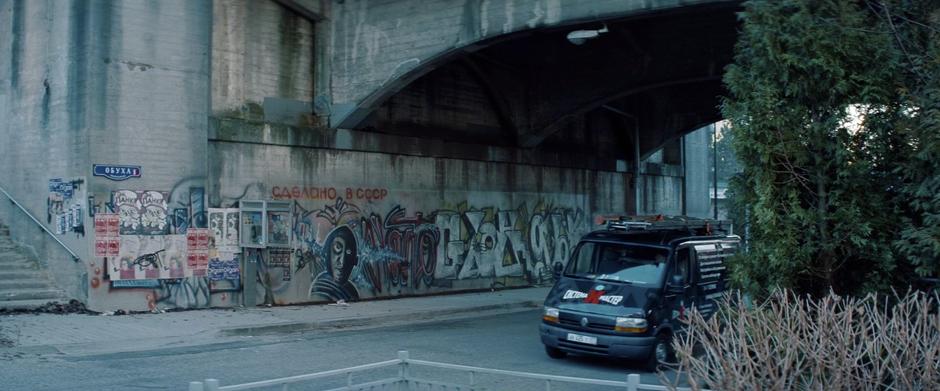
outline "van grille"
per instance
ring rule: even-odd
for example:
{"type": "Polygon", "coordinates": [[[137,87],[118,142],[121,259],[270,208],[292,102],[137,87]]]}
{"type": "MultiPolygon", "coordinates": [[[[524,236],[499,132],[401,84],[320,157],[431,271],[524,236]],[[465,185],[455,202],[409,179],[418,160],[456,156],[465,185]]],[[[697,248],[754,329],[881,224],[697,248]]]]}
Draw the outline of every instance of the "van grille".
{"type": "Polygon", "coordinates": [[[578,320],[572,319],[563,318],[560,319],[560,324],[567,327],[577,329],[587,329],[607,331],[614,331],[614,325],[603,324],[591,322],[585,327],[581,326],[578,320]]]}
{"type": "Polygon", "coordinates": [[[606,355],[608,354],[608,345],[593,345],[585,344],[577,342],[569,341],[565,339],[559,338],[559,345],[564,348],[571,350],[587,353],[606,355]]]}

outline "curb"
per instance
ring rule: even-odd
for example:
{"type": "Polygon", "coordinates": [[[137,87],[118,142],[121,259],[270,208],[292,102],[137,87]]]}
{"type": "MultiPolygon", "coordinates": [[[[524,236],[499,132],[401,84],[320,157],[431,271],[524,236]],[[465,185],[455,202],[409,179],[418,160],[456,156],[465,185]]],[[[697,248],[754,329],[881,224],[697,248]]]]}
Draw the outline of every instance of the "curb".
{"type": "Polygon", "coordinates": [[[368,316],[307,322],[290,322],[267,325],[239,326],[219,329],[219,336],[254,336],[266,334],[289,333],[330,329],[349,328],[376,325],[376,323],[389,323],[406,321],[416,321],[431,320],[435,318],[488,311],[516,312],[542,307],[542,300],[529,300],[520,302],[501,304],[484,305],[445,310],[439,310],[408,312],[388,315],[368,316]]]}

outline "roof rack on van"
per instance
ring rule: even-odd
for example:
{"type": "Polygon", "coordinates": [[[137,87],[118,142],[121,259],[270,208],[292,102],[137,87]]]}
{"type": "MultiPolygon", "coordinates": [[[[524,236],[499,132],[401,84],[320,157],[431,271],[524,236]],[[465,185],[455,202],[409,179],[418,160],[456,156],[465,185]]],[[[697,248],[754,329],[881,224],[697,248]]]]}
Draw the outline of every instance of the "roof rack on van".
{"type": "Polygon", "coordinates": [[[679,230],[696,232],[696,231],[710,235],[716,232],[720,232],[728,234],[733,234],[731,221],[725,220],[705,219],[681,216],[650,215],[652,216],[615,216],[604,219],[608,231],[629,231],[652,230],[679,230]]]}

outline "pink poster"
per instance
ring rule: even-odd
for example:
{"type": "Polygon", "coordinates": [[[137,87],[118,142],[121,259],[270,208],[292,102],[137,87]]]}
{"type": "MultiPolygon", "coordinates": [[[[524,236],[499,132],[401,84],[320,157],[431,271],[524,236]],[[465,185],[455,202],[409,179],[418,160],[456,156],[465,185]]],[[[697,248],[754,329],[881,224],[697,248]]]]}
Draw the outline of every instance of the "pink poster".
{"type": "Polygon", "coordinates": [[[105,237],[109,236],[108,233],[108,214],[100,214],[95,215],[94,220],[94,229],[96,237],[105,237]]]}
{"type": "Polygon", "coordinates": [[[198,249],[198,229],[191,228],[187,230],[186,236],[187,244],[187,249],[191,251],[198,249]]]}
{"type": "Polygon", "coordinates": [[[110,238],[107,243],[107,257],[118,257],[120,253],[120,238],[110,238]]]}
{"type": "Polygon", "coordinates": [[[101,239],[96,236],[95,245],[95,257],[108,257],[108,241],[105,239],[101,239]]]}
{"type": "Polygon", "coordinates": [[[116,214],[109,214],[107,222],[107,231],[109,237],[118,237],[120,228],[120,217],[116,214]]]}
{"type": "Polygon", "coordinates": [[[119,218],[117,214],[111,213],[97,213],[94,218],[95,244],[95,257],[117,257],[120,249],[120,241],[118,233],[119,218]]]}
{"type": "Polygon", "coordinates": [[[197,246],[200,251],[208,250],[209,244],[209,234],[208,229],[199,229],[198,232],[197,242],[197,246]]]}

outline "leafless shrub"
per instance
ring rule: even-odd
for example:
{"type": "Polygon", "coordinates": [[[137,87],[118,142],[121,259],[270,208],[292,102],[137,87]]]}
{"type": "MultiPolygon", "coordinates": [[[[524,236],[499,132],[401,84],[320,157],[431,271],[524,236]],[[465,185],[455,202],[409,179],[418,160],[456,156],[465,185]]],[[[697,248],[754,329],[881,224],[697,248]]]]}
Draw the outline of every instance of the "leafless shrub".
{"type": "Polygon", "coordinates": [[[707,320],[694,310],[688,316],[688,333],[674,341],[681,378],[670,381],[661,377],[673,389],[682,382],[696,390],[707,388],[714,390],[940,390],[940,315],[938,311],[939,295],[915,292],[906,295],[880,296],[870,295],[863,298],[846,298],[831,294],[820,299],[800,297],[788,292],[778,292],[762,304],[751,307],[745,305],[739,294],[727,296],[714,316],[707,320]]]}

